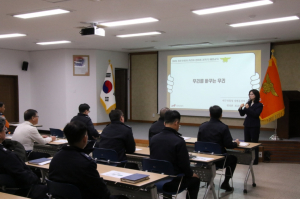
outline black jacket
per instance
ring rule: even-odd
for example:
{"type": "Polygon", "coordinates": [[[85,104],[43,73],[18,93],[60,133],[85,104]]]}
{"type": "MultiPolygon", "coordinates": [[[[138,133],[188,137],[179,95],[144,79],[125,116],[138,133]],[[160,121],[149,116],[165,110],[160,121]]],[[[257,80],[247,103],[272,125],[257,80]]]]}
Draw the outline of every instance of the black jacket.
{"type": "Polygon", "coordinates": [[[104,181],[100,176],[97,170],[97,165],[95,161],[88,155],[87,155],[85,150],[75,147],[68,146],[64,146],[53,158],[50,164],[49,173],[49,179],[56,182],[68,183],[72,184],[76,186],[80,189],[83,199],[109,199],[110,193],[104,181]]]}
{"type": "Polygon", "coordinates": [[[190,166],[189,155],[187,150],[185,141],[184,140],[177,131],[171,128],[165,127],[162,131],[162,132],[152,137],[150,141],[150,159],[164,160],[168,161],[172,164],[174,168],[175,174],[183,173],[188,177],[192,177],[193,173],[193,172],[190,166]]]}
{"type": "Polygon", "coordinates": [[[119,161],[122,161],[127,159],[126,157],[126,153],[131,154],[135,152],[135,149],[136,145],[133,136],[132,130],[131,128],[120,121],[113,121],[104,128],[102,132],[100,137],[100,141],[98,147],[101,148],[110,149],[114,150],[118,153],[119,161]]]}
{"type": "Polygon", "coordinates": [[[237,143],[233,141],[232,137],[229,130],[228,126],[223,123],[219,120],[217,119],[211,118],[209,122],[206,122],[202,124],[199,128],[197,139],[198,141],[207,142],[211,142],[219,144],[223,149],[223,153],[227,152],[226,151],[225,147],[229,149],[235,148],[237,147],[237,143]]]}
{"type": "Polygon", "coordinates": [[[75,115],[71,120],[71,122],[74,121],[80,121],[84,123],[87,127],[88,131],[88,140],[96,140],[92,137],[98,138],[96,137],[99,137],[99,134],[97,130],[95,129],[91,119],[89,116],[81,113],[78,113],[76,117],[75,115]]]}
{"type": "Polygon", "coordinates": [[[151,136],[152,137],[157,134],[161,132],[165,126],[164,123],[164,118],[161,118],[160,116],[159,120],[154,122],[151,126],[149,130],[149,135],[148,137],[150,143],[151,136]]]}
{"type": "Polygon", "coordinates": [[[32,185],[34,184],[38,184],[40,181],[38,177],[29,168],[18,156],[9,150],[5,148],[1,143],[0,145],[0,174],[7,174],[11,176],[15,181],[17,184],[17,186],[21,188],[21,187],[28,188],[32,185]]]}
{"type": "Polygon", "coordinates": [[[2,143],[3,146],[11,151],[17,155],[18,155],[19,158],[24,162],[28,161],[27,160],[27,156],[26,151],[23,145],[17,141],[8,139],[5,139],[2,143]]]}
{"type": "Polygon", "coordinates": [[[263,104],[259,102],[258,103],[254,103],[251,107],[251,102],[247,102],[247,103],[249,106],[249,108],[248,109],[244,108],[240,110],[240,109],[238,110],[241,116],[247,115],[244,122],[244,126],[247,127],[260,127],[260,119],[259,117],[263,109],[263,104]]]}

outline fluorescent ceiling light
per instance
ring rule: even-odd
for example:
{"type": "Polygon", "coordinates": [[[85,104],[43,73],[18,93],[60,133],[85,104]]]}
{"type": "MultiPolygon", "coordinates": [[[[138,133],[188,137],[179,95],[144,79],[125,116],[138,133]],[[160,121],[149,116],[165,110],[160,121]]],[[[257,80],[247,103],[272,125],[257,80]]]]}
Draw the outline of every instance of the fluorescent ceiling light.
{"type": "Polygon", "coordinates": [[[207,14],[223,12],[235,10],[249,8],[253,7],[266,5],[271,4],[273,4],[273,2],[269,0],[261,0],[259,1],[254,1],[242,3],[230,5],[217,7],[205,9],[198,10],[192,11],[194,13],[199,15],[203,15],[207,14]]]}
{"type": "Polygon", "coordinates": [[[233,24],[229,24],[229,26],[234,27],[238,27],[247,26],[263,24],[272,23],[288,21],[294,20],[298,20],[300,18],[297,16],[289,16],[291,17],[287,17],[271,19],[257,21],[241,23],[233,24]]]}
{"type": "Polygon", "coordinates": [[[52,15],[68,13],[71,11],[60,9],[54,9],[52,10],[41,11],[29,13],[24,14],[12,15],[15,17],[26,19],[31,18],[47,16],[52,15]]]}
{"type": "Polygon", "coordinates": [[[108,27],[119,26],[126,25],[137,24],[153,22],[159,21],[160,20],[150,17],[146,17],[148,18],[143,18],[127,20],[111,22],[104,23],[100,23],[100,25],[108,27]]]}
{"type": "Polygon", "coordinates": [[[130,34],[120,35],[116,35],[116,37],[122,37],[120,38],[129,37],[144,36],[150,35],[154,35],[161,34],[160,32],[154,31],[156,32],[152,32],[140,33],[130,34]]]}
{"type": "Polygon", "coordinates": [[[0,38],[8,38],[17,37],[26,36],[26,34],[14,33],[10,34],[4,34],[0,35],[0,38]]]}
{"type": "Polygon", "coordinates": [[[41,42],[35,44],[42,45],[46,45],[59,44],[70,43],[72,42],[64,40],[63,41],[59,41],[45,42],[41,42]]]}
{"type": "Polygon", "coordinates": [[[182,44],[170,45],[168,46],[175,47],[192,47],[199,46],[208,45],[212,45],[212,44],[208,42],[204,42],[202,43],[188,44],[182,44]]]}

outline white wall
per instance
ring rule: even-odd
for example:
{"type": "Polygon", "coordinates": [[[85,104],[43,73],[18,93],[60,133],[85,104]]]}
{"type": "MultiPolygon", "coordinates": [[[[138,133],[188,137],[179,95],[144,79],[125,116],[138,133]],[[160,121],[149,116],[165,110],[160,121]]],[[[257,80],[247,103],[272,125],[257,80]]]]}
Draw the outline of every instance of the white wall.
{"type": "MultiPolygon", "coordinates": [[[[31,74],[32,68],[31,61],[29,57],[29,53],[25,51],[18,51],[12,50],[0,49],[0,74],[3,75],[17,75],[18,77],[19,89],[19,120],[20,122],[24,121],[23,116],[24,111],[31,107],[31,74]],[[22,71],[21,68],[23,61],[25,61],[29,62],[29,64],[28,71],[22,71]]],[[[5,82],[0,82],[1,84],[5,84],[5,82]]],[[[9,107],[7,107],[7,111],[9,111],[9,107]]],[[[0,97],[0,102],[1,100],[1,95],[0,97]]]]}

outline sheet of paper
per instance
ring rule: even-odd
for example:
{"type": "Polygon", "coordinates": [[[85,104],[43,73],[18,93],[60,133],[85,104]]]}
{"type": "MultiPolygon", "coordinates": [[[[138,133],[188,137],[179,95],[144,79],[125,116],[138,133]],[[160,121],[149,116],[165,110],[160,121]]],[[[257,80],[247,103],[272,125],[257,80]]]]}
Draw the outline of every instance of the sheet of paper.
{"type": "Polygon", "coordinates": [[[248,146],[249,144],[250,143],[244,142],[240,142],[239,146],[248,146]]]}
{"type": "Polygon", "coordinates": [[[55,140],[54,142],[63,143],[68,143],[68,141],[63,139],[59,140],[55,140]]]}
{"type": "Polygon", "coordinates": [[[137,148],[136,147],[135,151],[138,151],[143,149],[137,148]]]}
{"type": "Polygon", "coordinates": [[[104,173],[100,174],[103,175],[111,177],[117,178],[119,179],[133,174],[129,173],[123,172],[112,170],[111,171],[104,173]]]}
{"type": "Polygon", "coordinates": [[[51,160],[47,160],[49,161],[42,162],[37,165],[43,165],[47,164],[51,162],[51,160]]]}
{"type": "Polygon", "coordinates": [[[192,137],[183,137],[185,141],[186,140],[187,140],[191,138],[192,137]]]}
{"type": "Polygon", "coordinates": [[[194,160],[205,161],[209,161],[215,159],[213,158],[200,157],[196,157],[192,159],[194,160]]]}

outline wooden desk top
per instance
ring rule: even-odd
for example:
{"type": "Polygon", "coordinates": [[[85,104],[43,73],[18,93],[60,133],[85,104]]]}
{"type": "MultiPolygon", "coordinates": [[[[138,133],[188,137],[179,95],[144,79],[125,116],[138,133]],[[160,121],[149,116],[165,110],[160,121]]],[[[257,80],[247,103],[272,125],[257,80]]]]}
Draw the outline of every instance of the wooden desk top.
{"type": "MultiPolygon", "coordinates": [[[[23,124],[21,123],[9,123],[10,127],[11,126],[17,127],[19,124],[23,124]]],[[[37,127],[43,127],[43,125],[37,124],[36,125],[32,125],[32,126],[37,127]]]]}
{"type": "Polygon", "coordinates": [[[5,193],[1,192],[0,193],[0,198],[7,199],[29,199],[27,198],[18,196],[5,193]]]}
{"type": "Polygon", "coordinates": [[[193,143],[197,142],[197,138],[191,137],[190,139],[186,139],[185,141],[186,143],[195,144],[193,143]]]}
{"type": "MultiPolygon", "coordinates": [[[[214,158],[210,160],[189,159],[191,160],[189,161],[196,162],[203,162],[207,163],[214,162],[225,158],[222,156],[218,156],[214,155],[204,154],[193,153],[191,154],[200,158],[214,158]]],[[[136,146],[136,150],[134,154],[133,155],[148,156],[150,156],[150,148],[148,147],[142,147],[138,146],[137,148],[136,146]],[[142,150],[137,150],[137,149],[141,149],[142,150]]],[[[133,154],[126,154],[128,155],[132,155],[133,154]]]]}
{"type": "Polygon", "coordinates": [[[127,184],[139,187],[152,183],[165,178],[169,176],[166,175],[159,174],[155,173],[152,173],[148,172],[140,171],[129,169],[118,167],[111,166],[99,164],[97,164],[97,169],[100,175],[104,180],[114,182],[118,182],[123,184],[127,184]],[[121,179],[103,175],[101,174],[107,172],[112,171],[112,170],[129,173],[134,174],[136,173],[148,175],[150,179],[134,184],[129,183],[125,182],[121,182],[121,179]]]}

